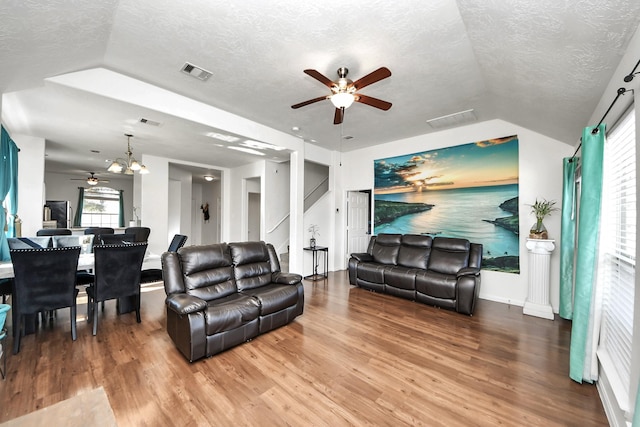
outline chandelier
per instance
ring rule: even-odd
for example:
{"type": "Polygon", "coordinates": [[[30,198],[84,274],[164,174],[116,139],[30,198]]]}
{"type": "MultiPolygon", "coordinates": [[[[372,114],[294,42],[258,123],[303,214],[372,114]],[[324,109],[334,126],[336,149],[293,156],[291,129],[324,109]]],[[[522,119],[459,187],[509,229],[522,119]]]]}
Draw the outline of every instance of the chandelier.
{"type": "Polygon", "coordinates": [[[133,156],[130,144],[130,138],[134,136],[130,134],[124,134],[127,138],[127,144],[126,159],[122,158],[115,159],[107,169],[109,172],[118,173],[123,173],[126,175],[133,175],[136,170],[140,174],[148,174],[149,172],[145,165],[140,164],[133,156]]]}

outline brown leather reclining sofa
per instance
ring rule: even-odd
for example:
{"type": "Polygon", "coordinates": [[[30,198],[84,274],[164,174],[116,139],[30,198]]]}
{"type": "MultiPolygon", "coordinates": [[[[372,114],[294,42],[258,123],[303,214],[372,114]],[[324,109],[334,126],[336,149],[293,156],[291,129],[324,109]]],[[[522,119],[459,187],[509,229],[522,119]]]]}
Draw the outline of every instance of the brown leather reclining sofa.
{"type": "Polygon", "coordinates": [[[366,253],[352,253],[348,266],[350,283],[363,288],[393,295],[435,306],[453,309],[461,313],[472,315],[478,295],[481,281],[480,272],[482,257],[482,244],[471,243],[466,239],[424,236],[420,235],[382,234],[372,236],[366,253]]]}
{"type": "Polygon", "coordinates": [[[165,290],[166,294],[167,326],[168,333],[181,353],[191,362],[201,358],[211,356],[249,340],[261,334],[284,325],[303,313],[304,293],[301,275],[281,272],[276,252],[273,246],[264,242],[244,242],[184,247],[175,252],[167,252],[162,255],[162,264],[165,290]]]}

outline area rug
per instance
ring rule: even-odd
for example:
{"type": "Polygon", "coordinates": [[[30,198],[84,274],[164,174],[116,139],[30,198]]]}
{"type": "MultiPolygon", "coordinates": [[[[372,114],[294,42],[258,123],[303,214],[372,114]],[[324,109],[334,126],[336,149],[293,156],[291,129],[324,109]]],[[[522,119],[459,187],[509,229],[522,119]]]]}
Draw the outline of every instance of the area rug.
{"type": "Polygon", "coordinates": [[[105,390],[101,387],[96,389],[86,392],[58,403],[31,413],[0,424],[0,427],[22,427],[26,426],[33,427],[49,427],[52,425],[63,425],[67,427],[93,426],[110,427],[118,427],[105,390]]]}

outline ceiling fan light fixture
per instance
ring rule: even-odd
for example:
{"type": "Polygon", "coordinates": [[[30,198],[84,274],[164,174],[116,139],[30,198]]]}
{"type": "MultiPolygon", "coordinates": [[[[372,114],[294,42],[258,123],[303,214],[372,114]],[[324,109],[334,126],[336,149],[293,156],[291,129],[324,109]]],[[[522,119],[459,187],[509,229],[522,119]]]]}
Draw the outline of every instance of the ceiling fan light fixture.
{"type": "Polygon", "coordinates": [[[93,177],[87,179],[87,184],[93,186],[97,185],[98,183],[98,179],[93,177]]]}
{"type": "Polygon", "coordinates": [[[347,108],[351,106],[355,100],[355,96],[353,94],[345,92],[340,92],[332,95],[330,99],[333,105],[337,108],[347,108]]]}

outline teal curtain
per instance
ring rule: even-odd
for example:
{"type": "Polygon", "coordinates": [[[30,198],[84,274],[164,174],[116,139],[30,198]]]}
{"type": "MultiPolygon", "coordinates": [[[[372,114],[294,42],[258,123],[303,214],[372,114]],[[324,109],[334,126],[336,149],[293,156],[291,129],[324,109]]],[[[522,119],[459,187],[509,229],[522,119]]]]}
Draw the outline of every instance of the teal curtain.
{"type": "Polygon", "coordinates": [[[0,260],[10,260],[10,255],[7,240],[7,236],[15,236],[13,220],[17,211],[17,177],[18,171],[17,167],[18,157],[18,148],[7,132],[4,127],[0,126],[0,203],[0,243],[0,260]],[[11,226],[7,227],[7,217],[4,205],[4,201],[6,201],[9,209],[11,226]],[[5,227],[8,229],[5,234],[5,227]]]}
{"type": "Polygon", "coordinates": [[[124,209],[123,194],[123,190],[119,190],[119,227],[125,227],[124,209]]]}
{"type": "Polygon", "coordinates": [[[582,138],[581,185],[580,206],[578,228],[578,243],[576,265],[575,289],[570,354],[570,377],[575,381],[580,382],[593,380],[584,377],[584,370],[588,339],[593,285],[595,274],[600,217],[602,181],[603,171],[603,158],[605,135],[605,124],[600,124],[595,135],[589,127],[584,129],[582,138]]]}
{"type": "Polygon", "coordinates": [[[579,157],[563,158],[563,187],[561,227],[560,268],[560,301],[559,314],[562,318],[570,320],[573,316],[573,293],[574,275],[575,237],[577,212],[576,197],[576,188],[575,177],[577,165],[580,159],[579,157]]]}
{"type": "Polygon", "coordinates": [[[73,222],[74,227],[81,227],[82,221],[82,215],[84,200],[84,188],[82,187],[78,187],[79,192],[76,212],[74,218],[74,224],[73,222]]]}

